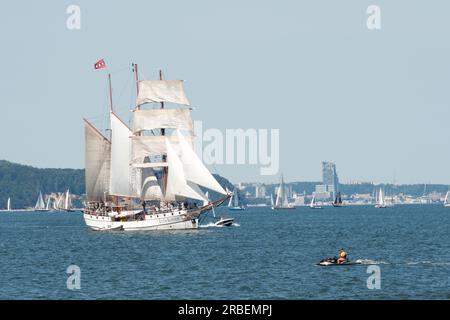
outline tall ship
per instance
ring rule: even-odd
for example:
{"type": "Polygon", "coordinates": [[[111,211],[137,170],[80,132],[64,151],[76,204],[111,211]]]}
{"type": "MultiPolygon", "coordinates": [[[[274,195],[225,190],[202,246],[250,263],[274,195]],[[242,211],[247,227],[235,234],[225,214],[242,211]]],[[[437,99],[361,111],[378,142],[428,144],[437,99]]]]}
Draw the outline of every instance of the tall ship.
{"type": "Polygon", "coordinates": [[[54,202],[54,209],[60,211],[73,212],[75,211],[72,206],[72,197],[68,188],[65,192],[59,196],[57,201],[56,204],[54,202]]]}
{"type": "Polygon", "coordinates": [[[113,111],[111,77],[109,73],[110,110],[109,115],[111,136],[107,138],[85,118],[85,140],[86,194],[84,217],[87,226],[95,230],[157,230],[198,229],[200,216],[226,201],[230,196],[216,180],[194,151],[194,131],[189,102],[185,94],[182,80],[164,80],[160,70],[159,80],[139,80],[137,64],[133,64],[133,71],[136,79],[137,97],[130,127],[113,111]],[[210,190],[218,194],[216,201],[210,201],[203,190],[210,190]]]}
{"type": "Polygon", "coordinates": [[[344,205],[342,200],[341,193],[338,191],[334,200],[332,204],[334,208],[335,207],[343,207],[344,205]]]}
{"type": "Polygon", "coordinates": [[[375,208],[387,208],[388,206],[384,193],[382,188],[380,187],[376,197],[376,203],[375,208]]]}
{"type": "Polygon", "coordinates": [[[284,182],[283,176],[282,174],[280,184],[278,188],[277,194],[275,202],[274,203],[273,198],[271,198],[272,210],[273,210],[296,209],[294,208],[296,207],[291,204],[289,204],[286,189],[284,182]]]}

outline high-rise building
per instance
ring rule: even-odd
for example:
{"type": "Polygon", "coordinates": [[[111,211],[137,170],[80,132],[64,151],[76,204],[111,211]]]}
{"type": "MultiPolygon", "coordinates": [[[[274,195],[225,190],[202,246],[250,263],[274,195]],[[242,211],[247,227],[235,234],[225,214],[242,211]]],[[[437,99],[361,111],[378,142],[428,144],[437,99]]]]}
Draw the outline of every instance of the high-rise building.
{"type": "Polygon", "coordinates": [[[336,167],[334,163],[330,162],[322,162],[322,167],[323,185],[326,185],[327,187],[328,192],[330,192],[332,197],[334,198],[336,194],[339,190],[339,182],[336,170],[336,167]]]}

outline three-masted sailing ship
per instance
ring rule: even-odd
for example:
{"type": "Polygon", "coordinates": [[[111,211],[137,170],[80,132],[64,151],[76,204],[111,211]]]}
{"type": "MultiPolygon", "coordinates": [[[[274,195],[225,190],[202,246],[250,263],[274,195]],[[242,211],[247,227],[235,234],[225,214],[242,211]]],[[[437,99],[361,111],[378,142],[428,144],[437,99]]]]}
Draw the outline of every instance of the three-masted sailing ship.
{"type": "Polygon", "coordinates": [[[161,71],[159,80],[139,80],[137,65],[133,64],[136,81],[137,93],[136,106],[133,113],[132,126],[128,127],[113,110],[111,82],[111,76],[108,75],[110,90],[110,123],[111,137],[106,137],[89,122],[85,119],[86,158],[86,195],[84,219],[88,226],[96,230],[150,230],[195,229],[199,228],[199,219],[201,215],[224,202],[230,195],[223,189],[196,154],[193,147],[194,131],[189,102],[185,94],[182,80],[164,80],[161,71]],[[204,193],[205,189],[215,191],[221,197],[212,203],[204,193]],[[174,106],[168,109],[167,103],[174,106]]]}

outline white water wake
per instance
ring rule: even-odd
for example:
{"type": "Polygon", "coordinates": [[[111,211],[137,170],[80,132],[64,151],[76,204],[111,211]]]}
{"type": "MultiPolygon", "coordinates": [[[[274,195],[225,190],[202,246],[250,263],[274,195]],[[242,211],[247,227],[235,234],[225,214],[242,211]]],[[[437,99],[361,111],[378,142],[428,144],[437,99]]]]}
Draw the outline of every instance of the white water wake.
{"type": "MultiPolygon", "coordinates": [[[[216,225],[216,224],[212,222],[208,222],[210,223],[202,224],[198,227],[203,228],[208,228],[215,227],[220,228],[225,227],[227,226],[221,225],[216,225]]],[[[234,227],[240,227],[240,224],[239,224],[235,222],[233,222],[231,226],[234,227]]]]}
{"type": "Polygon", "coordinates": [[[388,262],[384,261],[379,261],[368,259],[358,259],[354,261],[365,265],[376,265],[389,264],[388,262]]]}

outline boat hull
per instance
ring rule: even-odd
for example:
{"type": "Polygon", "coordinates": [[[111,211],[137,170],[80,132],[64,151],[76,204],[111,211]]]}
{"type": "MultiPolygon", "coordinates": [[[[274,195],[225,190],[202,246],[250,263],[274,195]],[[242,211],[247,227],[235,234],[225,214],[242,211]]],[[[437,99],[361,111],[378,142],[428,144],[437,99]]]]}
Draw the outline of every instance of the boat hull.
{"type": "Polygon", "coordinates": [[[84,219],[87,226],[94,230],[119,229],[121,226],[124,231],[139,231],[162,230],[181,230],[198,229],[199,225],[198,218],[201,212],[200,210],[192,211],[180,210],[182,211],[176,211],[157,214],[145,215],[143,220],[138,220],[119,219],[108,216],[85,213],[83,215],[84,219]]]}
{"type": "Polygon", "coordinates": [[[293,207],[289,206],[291,207],[272,207],[272,210],[289,210],[296,209],[296,207],[292,206],[293,207]]]}
{"type": "Polygon", "coordinates": [[[233,211],[243,211],[246,209],[243,207],[229,207],[228,210],[233,211]]]}

